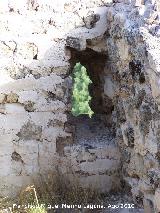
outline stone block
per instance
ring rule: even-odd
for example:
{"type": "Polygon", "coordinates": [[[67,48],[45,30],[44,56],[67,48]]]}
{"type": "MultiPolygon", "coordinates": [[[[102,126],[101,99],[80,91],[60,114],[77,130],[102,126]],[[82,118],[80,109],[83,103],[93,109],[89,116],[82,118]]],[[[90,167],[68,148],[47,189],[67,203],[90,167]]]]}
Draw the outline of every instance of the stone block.
{"type": "Polygon", "coordinates": [[[145,156],[147,152],[147,147],[146,149],[144,138],[143,138],[141,133],[139,129],[140,128],[135,127],[137,128],[134,128],[134,148],[135,152],[141,154],[143,156],[145,156]]]}
{"type": "Polygon", "coordinates": [[[54,118],[57,118],[58,114],[58,113],[56,114],[55,112],[55,116],[52,112],[31,112],[30,115],[31,120],[38,125],[44,127],[46,127],[51,120],[54,120],[54,118]]]}
{"type": "Polygon", "coordinates": [[[17,114],[13,114],[1,115],[0,113],[0,128],[4,130],[5,133],[9,133],[16,134],[27,121],[29,119],[28,114],[24,113],[19,113],[17,114]]]}
{"type": "Polygon", "coordinates": [[[84,24],[85,22],[85,26],[87,29],[91,29],[95,27],[96,23],[96,22],[100,20],[100,15],[98,14],[91,13],[93,14],[90,14],[83,18],[84,24]]]}
{"type": "Polygon", "coordinates": [[[68,36],[66,40],[66,47],[69,47],[75,49],[79,51],[85,50],[86,48],[86,39],[85,38],[81,38],[68,36]]]}
{"type": "Polygon", "coordinates": [[[6,95],[2,93],[0,95],[0,104],[4,103],[6,100],[6,95]]]}
{"type": "Polygon", "coordinates": [[[92,176],[84,177],[80,177],[80,183],[81,183],[83,187],[90,187],[94,190],[96,190],[103,193],[109,192],[110,190],[114,190],[118,188],[119,188],[120,179],[116,177],[105,175],[90,175],[92,176]]]}
{"type": "Polygon", "coordinates": [[[130,59],[129,54],[129,47],[127,43],[124,39],[119,39],[119,41],[117,43],[118,50],[119,54],[119,56],[121,59],[122,60],[129,60],[130,59]]]}
{"type": "Polygon", "coordinates": [[[14,103],[18,102],[18,95],[14,93],[11,92],[11,93],[7,95],[7,97],[6,102],[9,103],[14,103]]]}
{"type": "Polygon", "coordinates": [[[19,57],[23,57],[25,59],[32,59],[37,60],[38,54],[38,47],[33,43],[28,42],[23,44],[19,44],[17,49],[16,54],[19,54],[19,57]]]}
{"type": "Polygon", "coordinates": [[[8,58],[13,56],[13,52],[16,45],[16,44],[12,42],[11,44],[4,41],[0,41],[0,50],[1,48],[0,57],[6,58],[5,57],[7,58],[8,56],[8,58]],[[14,44],[14,48],[13,46],[14,44]]]}
{"type": "Polygon", "coordinates": [[[155,205],[157,212],[160,212],[160,188],[157,188],[155,192],[155,196],[154,201],[155,199],[155,205]]]}
{"type": "MultiPolygon", "coordinates": [[[[42,134],[42,138],[47,140],[50,141],[54,141],[57,137],[62,136],[63,138],[63,134],[65,138],[65,133],[62,128],[58,126],[53,126],[55,127],[48,127],[43,130],[42,134]]],[[[67,134],[66,135],[67,137],[67,134]]]]}
{"type": "Polygon", "coordinates": [[[118,24],[119,26],[124,27],[126,19],[123,13],[117,13],[114,17],[114,24],[118,24]]]}
{"type": "Polygon", "coordinates": [[[104,94],[108,96],[109,98],[113,99],[113,98],[115,94],[115,87],[116,87],[114,83],[113,84],[113,79],[111,77],[107,76],[106,76],[105,80],[104,89],[104,94]]]}
{"type": "Polygon", "coordinates": [[[107,11],[107,20],[110,22],[112,22],[114,19],[115,12],[114,11],[112,8],[109,8],[107,11]]]}
{"type": "Polygon", "coordinates": [[[144,158],[144,165],[147,170],[151,169],[152,168],[156,168],[157,167],[158,169],[158,162],[151,153],[148,153],[144,158]]]}
{"type": "Polygon", "coordinates": [[[152,128],[150,126],[149,132],[146,138],[145,143],[146,148],[154,157],[155,155],[158,151],[158,141],[153,131],[152,132],[152,128]]]}
{"type": "Polygon", "coordinates": [[[52,91],[54,91],[57,84],[59,84],[63,83],[63,79],[59,76],[53,73],[48,76],[42,77],[40,79],[36,79],[31,75],[26,77],[26,78],[15,80],[17,81],[13,81],[13,79],[6,79],[6,80],[10,81],[5,84],[5,81],[2,85],[1,88],[1,93],[9,93],[9,101],[12,101],[12,97],[14,101],[17,101],[17,97],[15,94],[22,91],[32,90],[33,91],[34,91],[36,87],[37,90],[52,91]]]}
{"type": "Polygon", "coordinates": [[[119,161],[115,160],[105,159],[97,159],[96,161],[92,162],[84,162],[80,164],[80,170],[84,172],[93,174],[104,173],[108,171],[117,170],[119,166],[119,161]]]}
{"type": "Polygon", "coordinates": [[[18,153],[22,156],[25,157],[25,162],[27,157],[26,155],[32,155],[32,157],[28,157],[30,158],[28,160],[30,161],[34,159],[35,158],[37,158],[37,154],[39,150],[38,151],[39,145],[39,143],[35,140],[18,140],[18,142],[16,142],[13,144],[12,145],[12,150],[10,152],[15,150],[18,153]],[[13,149],[14,147],[14,150],[13,149]]]}
{"type": "Polygon", "coordinates": [[[5,108],[4,114],[14,114],[21,113],[25,113],[25,111],[24,106],[18,103],[9,103],[4,105],[4,110],[5,108]]]}
{"type": "Polygon", "coordinates": [[[42,127],[38,125],[37,125],[34,123],[29,121],[23,125],[17,134],[18,137],[22,140],[40,140],[42,135],[42,127]]]}
{"type": "Polygon", "coordinates": [[[64,131],[64,134],[60,135],[56,138],[56,151],[59,155],[63,156],[65,153],[65,146],[68,146],[73,144],[73,139],[71,134],[66,135],[64,131]]]}
{"type": "Polygon", "coordinates": [[[22,91],[18,92],[19,99],[18,100],[19,103],[24,103],[29,101],[34,102],[39,102],[44,101],[46,100],[42,97],[39,96],[41,95],[38,95],[37,91],[31,90],[24,90],[26,91],[22,91]]]}
{"type": "Polygon", "coordinates": [[[38,103],[34,105],[35,109],[35,111],[44,112],[57,112],[62,113],[66,111],[67,110],[67,106],[61,101],[57,100],[53,101],[49,102],[51,103],[38,103]]]}

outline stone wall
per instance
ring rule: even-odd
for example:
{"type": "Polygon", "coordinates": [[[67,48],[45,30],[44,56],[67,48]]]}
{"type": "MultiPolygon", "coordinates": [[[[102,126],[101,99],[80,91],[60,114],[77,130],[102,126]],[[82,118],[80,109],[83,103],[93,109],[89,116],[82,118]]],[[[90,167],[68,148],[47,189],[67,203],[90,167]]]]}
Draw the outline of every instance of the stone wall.
{"type": "MultiPolygon", "coordinates": [[[[143,201],[146,206],[154,207],[156,211],[160,211],[159,201],[160,187],[160,161],[159,130],[160,124],[159,103],[160,92],[159,65],[160,37],[159,18],[160,7],[158,1],[112,1],[68,1],[21,0],[17,1],[6,0],[0,2],[0,56],[1,60],[0,69],[0,158],[0,187],[1,195],[12,195],[19,191],[23,185],[30,183],[33,176],[39,173],[53,170],[60,162],[65,165],[69,158],[73,159],[81,153],[87,155],[82,146],[75,150],[73,146],[63,147],[74,142],[72,136],[73,130],[67,122],[67,115],[70,111],[70,91],[72,82],[69,76],[71,72],[70,62],[71,54],[70,50],[65,48],[66,46],[81,52],[88,48],[108,56],[103,71],[103,99],[112,100],[114,107],[112,114],[112,122],[116,132],[116,138],[122,155],[121,160],[122,168],[121,173],[126,183],[130,185],[133,196],[139,202],[143,201]],[[68,158],[67,153],[71,153],[68,158]]],[[[88,170],[91,162],[83,164],[80,170],[88,170]]],[[[108,149],[106,149],[103,159],[106,161],[108,149]]],[[[95,172],[99,166],[95,160],[94,165],[95,172]]],[[[90,161],[93,156],[88,156],[86,162],[90,161]]],[[[101,152],[98,147],[94,154],[101,152]]]]}
{"type": "Polygon", "coordinates": [[[115,107],[116,119],[116,129],[117,133],[116,137],[120,147],[122,156],[122,172],[124,179],[131,187],[132,193],[136,201],[144,203],[145,209],[149,208],[157,212],[159,211],[159,202],[160,172],[159,149],[159,109],[158,104],[159,79],[158,75],[159,69],[159,56],[158,52],[160,51],[158,30],[159,16],[158,17],[159,12],[155,1],[153,5],[147,2],[139,7],[129,7],[127,5],[120,8],[118,3],[108,11],[108,29],[106,39],[106,48],[108,51],[110,61],[108,62],[109,66],[113,73],[112,82],[117,81],[116,87],[113,99],[115,107]],[[155,27],[155,32],[150,30],[155,27]]]}
{"type": "Polygon", "coordinates": [[[0,156],[0,181],[1,195],[15,195],[21,188],[21,187],[30,183],[35,174],[55,169],[57,157],[57,144],[60,138],[69,139],[72,134],[64,132],[64,125],[67,120],[66,111],[68,110],[67,101],[67,75],[69,66],[68,59],[64,50],[65,40],[63,36],[68,24],[64,22],[64,19],[60,19],[62,5],[54,1],[0,1],[0,27],[1,31],[0,38],[0,56],[1,60],[0,67],[0,156]]]}
{"type": "MultiPolygon", "coordinates": [[[[103,18],[94,30],[90,30],[89,35],[87,32],[90,27],[90,16],[84,20],[89,8],[93,8],[104,4],[100,1],[67,1],[20,0],[16,1],[8,0],[0,2],[0,27],[1,31],[0,40],[0,55],[1,61],[0,68],[0,135],[1,139],[0,148],[0,158],[1,162],[0,167],[0,195],[5,196],[12,196],[17,194],[23,186],[31,183],[33,178],[38,174],[54,170],[62,159],[65,164],[66,159],[61,156],[65,145],[72,143],[72,133],[67,122],[67,114],[70,110],[69,96],[71,85],[71,80],[69,76],[70,70],[70,53],[65,49],[66,39],[69,34],[73,34],[76,27],[83,34],[88,34],[91,38],[102,34],[106,31],[101,27],[106,23],[103,18]]],[[[106,8],[100,8],[103,17],[105,17],[106,8]]],[[[84,36],[80,37],[85,41],[84,36]]],[[[96,22],[101,17],[97,17],[96,22]]]]}
{"type": "MultiPolygon", "coordinates": [[[[120,148],[122,168],[121,172],[123,178],[130,187],[134,198],[138,202],[144,204],[145,210],[149,209],[153,211],[159,212],[160,167],[159,148],[159,72],[159,53],[160,49],[159,28],[159,2],[140,2],[136,1],[135,3],[123,2],[118,2],[112,5],[106,7],[105,18],[103,18],[101,11],[95,10],[94,17],[100,16],[99,24],[103,20],[103,30],[105,28],[105,32],[101,32],[101,34],[94,37],[84,32],[82,36],[86,38],[86,47],[98,52],[107,54],[108,57],[103,72],[103,80],[104,92],[103,97],[107,99],[110,98],[114,106],[114,110],[112,113],[112,122],[116,127],[116,138],[120,148]]],[[[84,50],[84,41],[78,40],[79,45],[74,46],[67,43],[67,45],[73,48],[82,47],[77,49],[80,51],[84,50]]],[[[79,39],[79,31],[75,30],[73,35],[79,39]]],[[[98,24],[92,29],[98,29],[98,24]]],[[[93,21],[93,16],[89,19],[93,21]]],[[[109,102],[106,103],[107,107],[109,102]]]]}

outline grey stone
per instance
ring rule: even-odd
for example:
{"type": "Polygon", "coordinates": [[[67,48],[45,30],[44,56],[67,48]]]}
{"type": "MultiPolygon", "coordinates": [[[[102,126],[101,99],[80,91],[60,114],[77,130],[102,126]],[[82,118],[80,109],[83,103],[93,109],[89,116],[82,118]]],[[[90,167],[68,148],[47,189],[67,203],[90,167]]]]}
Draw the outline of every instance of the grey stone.
{"type": "Polygon", "coordinates": [[[36,104],[30,101],[26,102],[25,101],[24,108],[27,112],[32,112],[36,109],[34,109],[34,104],[36,104]]]}
{"type": "Polygon", "coordinates": [[[85,38],[81,38],[68,36],[66,40],[66,47],[69,47],[75,49],[79,51],[87,49],[86,48],[86,39],[85,38]]]}
{"type": "Polygon", "coordinates": [[[18,138],[19,136],[20,141],[21,139],[26,140],[40,140],[42,132],[42,128],[41,126],[37,126],[37,125],[31,122],[29,122],[23,126],[22,127],[19,133],[17,133],[18,138]]]}
{"type": "Polygon", "coordinates": [[[128,146],[130,147],[134,147],[134,129],[132,127],[128,127],[125,132],[126,136],[128,140],[128,146]]]}
{"type": "Polygon", "coordinates": [[[95,27],[96,22],[100,20],[100,15],[98,14],[90,14],[92,15],[88,15],[88,16],[83,18],[84,24],[85,22],[85,27],[89,29],[91,29],[95,27]]]}

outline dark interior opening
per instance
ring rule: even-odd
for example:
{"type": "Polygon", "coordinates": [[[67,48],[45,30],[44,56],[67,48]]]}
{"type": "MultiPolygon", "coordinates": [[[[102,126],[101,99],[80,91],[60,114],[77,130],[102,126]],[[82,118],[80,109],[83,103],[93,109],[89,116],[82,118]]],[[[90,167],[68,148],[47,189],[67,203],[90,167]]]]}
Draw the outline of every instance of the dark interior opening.
{"type": "Polygon", "coordinates": [[[94,51],[94,50],[87,48],[83,51],[78,51],[74,49],[70,48],[71,56],[70,62],[71,66],[71,71],[72,71],[75,64],[79,62],[84,66],[86,67],[88,74],[93,83],[91,85],[90,83],[89,91],[92,98],[91,103],[90,105],[95,114],[103,114],[104,112],[104,103],[102,95],[103,93],[104,77],[103,79],[104,73],[103,74],[104,70],[105,63],[107,59],[107,56],[103,54],[94,51]]]}
{"type": "Polygon", "coordinates": [[[106,72],[106,63],[108,58],[106,54],[97,52],[91,49],[87,48],[83,51],[78,51],[72,48],[68,48],[71,54],[70,63],[71,68],[70,71],[70,75],[72,75],[73,69],[76,63],[80,62],[84,66],[86,67],[89,76],[92,81],[92,83],[89,88],[90,95],[92,98],[90,105],[91,109],[95,112],[91,119],[86,115],[82,115],[75,117],[70,114],[68,118],[69,123],[75,126],[74,142],[80,144],[84,144],[88,146],[98,143],[99,144],[105,144],[110,142],[108,141],[112,141],[115,136],[114,126],[112,120],[112,112],[114,109],[113,103],[111,98],[110,98],[104,93],[104,89],[105,79],[108,74],[106,72]]]}

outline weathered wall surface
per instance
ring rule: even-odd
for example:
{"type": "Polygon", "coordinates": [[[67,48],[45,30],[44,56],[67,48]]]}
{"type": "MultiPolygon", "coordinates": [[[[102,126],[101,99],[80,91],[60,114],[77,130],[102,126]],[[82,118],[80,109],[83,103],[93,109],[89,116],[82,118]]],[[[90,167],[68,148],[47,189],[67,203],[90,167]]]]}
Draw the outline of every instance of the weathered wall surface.
{"type": "MultiPolygon", "coordinates": [[[[160,173],[159,140],[159,66],[160,39],[159,38],[159,2],[140,2],[136,1],[131,3],[127,2],[119,2],[113,5],[106,7],[106,23],[102,26],[106,26],[105,31],[102,36],[98,35],[94,38],[83,32],[83,35],[86,39],[86,47],[90,48],[98,52],[107,52],[108,58],[104,70],[104,97],[110,98],[114,105],[114,110],[112,113],[112,121],[116,126],[116,137],[121,151],[122,159],[122,174],[125,181],[130,185],[133,196],[138,202],[142,202],[145,206],[145,210],[149,208],[152,211],[160,212],[159,203],[160,173]]],[[[84,47],[84,42],[79,39],[79,45],[83,51],[84,47]]],[[[75,30],[73,35],[80,36],[75,32],[79,31],[75,30]]]]}
{"type": "MultiPolygon", "coordinates": [[[[39,173],[54,169],[59,163],[59,157],[63,151],[63,147],[67,144],[72,143],[72,135],[69,127],[65,124],[67,120],[66,114],[70,108],[70,103],[68,103],[68,94],[71,83],[68,77],[69,69],[69,61],[70,55],[65,49],[67,34],[79,27],[79,32],[83,33],[88,37],[95,37],[102,34],[106,31],[103,25],[107,22],[103,18],[94,30],[88,30],[90,27],[90,19],[82,20],[86,13],[85,9],[92,8],[104,4],[100,1],[91,1],[75,1],[71,3],[71,1],[63,1],[23,0],[15,1],[9,0],[0,2],[0,57],[1,61],[0,66],[0,162],[0,181],[1,195],[12,195],[21,189],[22,186],[31,182],[33,176],[39,173]]],[[[106,9],[102,7],[103,16],[104,18],[106,9]]],[[[85,37],[81,36],[84,41],[85,44],[85,37]]]]}
{"type": "Polygon", "coordinates": [[[67,23],[62,19],[59,18],[63,12],[61,9],[62,5],[58,5],[58,2],[53,1],[51,2],[41,1],[37,2],[31,1],[0,1],[0,8],[0,66],[0,162],[0,181],[1,195],[11,195],[20,190],[21,186],[31,183],[31,179],[34,174],[44,171],[54,169],[57,157],[56,153],[57,148],[56,144],[59,138],[69,138],[71,134],[64,132],[64,124],[67,119],[65,112],[67,111],[67,93],[65,77],[68,69],[68,59],[65,54],[64,47],[65,42],[63,34],[67,27],[67,23]]]}
{"type": "Polygon", "coordinates": [[[116,81],[116,87],[113,99],[114,101],[116,115],[117,135],[117,140],[121,148],[122,160],[122,173],[125,180],[131,187],[132,193],[136,200],[140,202],[144,202],[145,209],[150,208],[157,212],[159,211],[160,164],[159,153],[159,102],[158,104],[159,92],[159,56],[158,52],[160,52],[159,39],[159,11],[157,2],[147,2],[139,7],[129,7],[127,6],[120,9],[118,4],[108,11],[108,28],[106,40],[106,48],[109,54],[108,69],[111,69],[113,74],[112,78],[112,82],[116,81]]]}
{"type": "MultiPolygon", "coordinates": [[[[107,150],[93,150],[93,155],[88,154],[81,145],[79,148],[71,147],[63,150],[64,146],[72,142],[72,128],[67,125],[67,113],[70,109],[68,98],[69,91],[71,84],[69,76],[69,68],[70,51],[64,49],[66,45],[80,51],[90,48],[97,52],[104,53],[108,56],[104,70],[104,96],[112,100],[114,107],[112,114],[113,121],[116,127],[116,136],[122,155],[122,173],[125,180],[131,187],[135,199],[144,200],[144,205],[154,206],[155,210],[160,211],[160,162],[159,129],[160,125],[159,100],[160,95],[159,62],[160,42],[159,13],[160,7],[158,1],[134,2],[124,1],[109,2],[105,1],[63,1],[23,0],[15,1],[8,0],[0,2],[0,27],[1,31],[0,38],[0,132],[0,186],[2,195],[11,194],[20,189],[22,185],[30,182],[32,175],[52,169],[59,163],[63,164],[72,159],[78,168],[76,158],[82,158],[82,163],[79,170],[86,172],[91,169],[90,164],[94,165],[93,171],[97,171],[98,163],[103,159],[103,164],[108,157],[107,150]]],[[[103,176],[102,182],[108,179],[103,176]]],[[[92,179],[97,179],[95,175],[92,179]]]]}
{"type": "MultiPolygon", "coordinates": [[[[70,34],[77,38],[80,31],[82,37],[86,39],[86,47],[90,48],[98,52],[107,52],[108,57],[104,71],[104,98],[110,98],[114,105],[114,110],[112,114],[112,120],[116,125],[116,136],[122,156],[122,174],[125,181],[131,186],[131,191],[136,201],[144,203],[145,211],[148,209],[153,212],[159,212],[159,189],[160,185],[159,136],[159,54],[160,50],[159,39],[159,1],[150,1],[143,2],[137,1],[135,2],[118,2],[105,8],[106,10],[106,23],[103,24],[103,30],[106,25],[105,32],[101,32],[101,36],[99,35],[89,38],[89,33],[87,34],[83,28],[76,29],[70,34]]],[[[72,45],[68,44],[70,47],[84,49],[84,41],[79,40],[79,45],[72,45]]],[[[98,23],[102,23],[100,19],[96,26],[89,26],[88,28],[98,29],[98,23]]],[[[100,15],[100,10],[94,12],[100,15]]]]}

